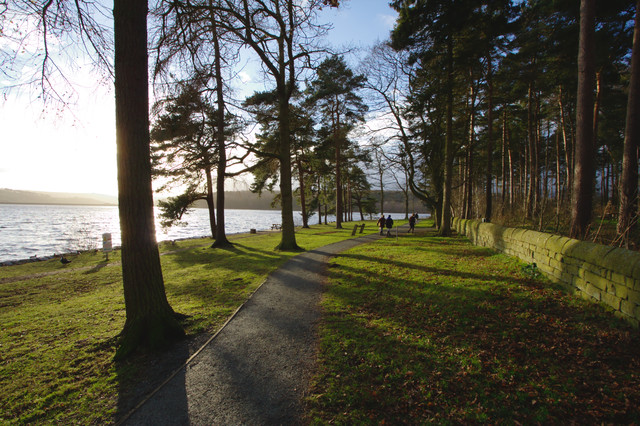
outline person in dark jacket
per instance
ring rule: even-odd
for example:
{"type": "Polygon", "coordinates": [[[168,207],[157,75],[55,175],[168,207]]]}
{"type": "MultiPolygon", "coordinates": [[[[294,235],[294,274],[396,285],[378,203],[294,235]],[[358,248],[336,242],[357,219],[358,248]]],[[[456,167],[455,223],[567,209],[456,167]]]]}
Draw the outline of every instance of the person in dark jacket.
{"type": "Polygon", "coordinates": [[[389,214],[386,220],[387,236],[391,236],[391,229],[393,228],[393,224],[394,222],[390,215],[389,214]]]}
{"type": "Polygon", "coordinates": [[[415,233],[416,215],[417,214],[413,214],[409,219],[409,228],[408,233],[415,233]]]}

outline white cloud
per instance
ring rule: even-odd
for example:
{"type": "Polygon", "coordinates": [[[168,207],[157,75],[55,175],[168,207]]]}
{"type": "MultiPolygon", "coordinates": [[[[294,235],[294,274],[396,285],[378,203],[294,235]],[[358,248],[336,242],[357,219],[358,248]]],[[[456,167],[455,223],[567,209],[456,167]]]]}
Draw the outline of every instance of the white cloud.
{"type": "Polygon", "coordinates": [[[396,22],[396,17],[395,15],[383,14],[378,14],[378,19],[386,28],[390,30],[393,29],[396,22]]]}
{"type": "Polygon", "coordinates": [[[242,83],[244,83],[251,82],[252,80],[251,76],[246,72],[244,71],[240,71],[238,74],[242,83]]]}

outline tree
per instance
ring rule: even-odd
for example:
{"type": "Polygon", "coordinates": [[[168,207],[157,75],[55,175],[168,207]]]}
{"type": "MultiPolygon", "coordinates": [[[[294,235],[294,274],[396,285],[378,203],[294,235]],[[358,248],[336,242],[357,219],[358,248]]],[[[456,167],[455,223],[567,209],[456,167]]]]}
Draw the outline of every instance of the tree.
{"type": "MultiPolygon", "coordinates": [[[[232,141],[234,133],[238,130],[237,122],[228,112],[224,79],[222,74],[237,60],[239,45],[233,34],[222,27],[223,18],[216,6],[217,2],[183,2],[161,1],[154,12],[159,18],[161,23],[155,43],[156,61],[154,70],[156,79],[163,77],[169,79],[168,86],[185,84],[179,80],[175,84],[175,78],[185,76],[201,86],[201,91],[213,93],[212,101],[216,106],[210,119],[215,127],[212,131],[216,155],[216,204],[217,222],[214,218],[214,205],[212,195],[207,200],[210,211],[212,226],[215,226],[213,247],[222,247],[231,245],[226,236],[225,225],[225,178],[229,176],[228,169],[230,159],[227,158],[227,150],[234,145],[232,141]]],[[[212,194],[211,175],[207,174],[207,194],[212,194]]],[[[236,159],[240,164],[243,159],[236,159]]]]}
{"type": "MultiPolygon", "coordinates": [[[[439,87],[439,72],[427,78],[419,67],[411,67],[408,63],[408,55],[402,51],[394,51],[388,41],[373,46],[371,53],[363,62],[361,66],[367,74],[366,88],[371,95],[368,100],[373,105],[372,110],[378,112],[378,119],[384,122],[380,129],[374,130],[385,135],[384,140],[376,145],[376,169],[382,172],[382,161],[386,157],[382,155],[378,156],[378,149],[382,150],[382,145],[391,142],[397,142],[395,156],[406,174],[406,183],[411,193],[430,208],[434,215],[438,227],[441,210],[442,177],[441,142],[440,116],[435,106],[433,90],[424,86],[439,87]]],[[[382,184],[382,173],[380,173],[380,181],[382,184]]],[[[381,189],[381,207],[383,194],[381,189]]]]}
{"type": "Polygon", "coordinates": [[[442,95],[445,99],[445,137],[443,150],[444,164],[443,172],[442,204],[439,233],[444,236],[451,234],[451,220],[453,165],[454,155],[454,99],[456,62],[461,58],[466,58],[466,53],[473,53],[461,41],[470,24],[473,13],[478,4],[467,0],[419,2],[404,0],[396,0],[390,4],[399,12],[398,22],[392,33],[392,46],[399,50],[403,49],[411,52],[410,62],[431,63],[438,63],[441,71],[445,76],[442,86],[442,95]]]}
{"type": "Polygon", "coordinates": [[[293,201],[291,155],[292,148],[290,115],[291,99],[295,91],[300,69],[298,68],[304,61],[308,61],[313,52],[312,41],[324,32],[325,28],[314,25],[315,11],[326,2],[314,0],[301,3],[291,0],[280,0],[268,2],[255,2],[248,0],[221,0],[213,6],[226,18],[221,23],[221,28],[234,34],[244,47],[251,49],[259,58],[265,72],[272,80],[278,103],[278,142],[279,180],[282,214],[282,226],[281,241],[277,248],[281,250],[299,250],[296,240],[293,218],[293,201]]]}
{"type": "Polygon", "coordinates": [[[328,136],[331,140],[334,147],[335,176],[336,188],[336,228],[342,228],[342,215],[344,210],[343,201],[341,194],[343,190],[342,174],[343,170],[343,153],[347,148],[347,134],[355,123],[364,120],[364,114],[368,108],[357,93],[364,85],[365,77],[361,75],[354,75],[353,71],[348,67],[343,57],[339,56],[333,56],[323,61],[316,71],[317,77],[309,84],[309,101],[318,106],[322,119],[328,128],[328,136]]]}
{"type": "MultiPolygon", "coordinates": [[[[115,0],[113,9],[114,23],[114,61],[119,214],[122,244],[122,265],[126,320],[120,336],[116,357],[125,357],[139,347],[157,348],[183,336],[184,332],[166,298],[157,244],[155,238],[149,140],[147,45],[147,1],[115,0]]],[[[51,60],[48,39],[52,35],[64,37],[74,33],[79,39],[79,45],[96,54],[99,62],[109,64],[106,55],[111,47],[103,36],[104,28],[91,18],[90,10],[96,3],[77,0],[71,8],[66,1],[46,1],[41,8],[33,2],[11,3],[9,12],[17,21],[30,21],[34,15],[38,16],[38,27],[45,46],[43,59],[38,55],[34,57],[42,61],[40,87],[44,93],[49,92],[60,101],[65,101],[51,84],[50,76],[53,69],[60,70],[51,60]]]]}
{"type": "Polygon", "coordinates": [[[215,143],[215,124],[213,120],[215,112],[210,104],[201,96],[199,87],[192,85],[184,86],[176,98],[156,104],[155,110],[163,105],[166,112],[158,117],[153,125],[151,132],[154,175],[172,178],[170,182],[164,185],[161,190],[176,182],[187,185],[187,189],[181,197],[173,197],[160,205],[163,211],[164,225],[171,225],[174,221],[179,220],[190,204],[199,199],[205,200],[208,206],[212,238],[216,229],[213,190],[212,170],[216,162],[217,153],[215,143]],[[205,191],[198,190],[204,176],[205,191]]]}
{"type": "Polygon", "coordinates": [[[594,168],[593,99],[595,71],[595,50],[594,46],[595,18],[595,0],[581,0],[580,15],[580,31],[578,61],[578,80],[576,128],[577,132],[576,143],[576,161],[574,175],[574,186],[571,213],[572,221],[570,235],[575,238],[582,237],[586,234],[591,217],[592,207],[594,168]]]}
{"type": "Polygon", "coordinates": [[[622,169],[622,175],[620,187],[620,203],[617,230],[628,247],[630,231],[635,227],[637,220],[638,196],[638,148],[640,144],[640,0],[636,5],[633,45],[631,64],[631,72],[628,97],[622,169]]]}
{"type": "Polygon", "coordinates": [[[147,45],[147,1],[114,0],[116,132],[118,175],[118,194],[122,244],[122,263],[126,318],[116,357],[124,357],[140,345],[156,348],[185,334],[166,298],[155,232],[151,178],[149,120],[147,45]]]}
{"type": "Polygon", "coordinates": [[[350,170],[349,179],[352,197],[358,209],[360,220],[364,220],[364,214],[370,212],[370,207],[371,201],[370,192],[371,186],[368,181],[364,172],[360,167],[355,166],[350,170]]]}
{"type": "MultiPolygon", "coordinates": [[[[256,134],[256,142],[246,147],[251,152],[258,158],[258,162],[252,167],[254,181],[251,187],[252,191],[260,193],[265,189],[272,192],[280,176],[278,164],[279,159],[278,150],[279,131],[278,133],[279,112],[276,93],[272,91],[254,93],[243,102],[244,108],[251,114],[260,127],[260,133],[256,134]]],[[[299,198],[302,211],[303,227],[308,228],[309,209],[313,202],[307,200],[308,187],[315,179],[310,175],[312,167],[311,157],[315,142],[314,137],[313,121],[307,111],[299,105],[293,103],[290,108],[290,122],[292,146],[291,159],[292,175],[297,177],[299,186],[296,192],[299,198]]],[[[301,93],[297,92],[293,98],[299,99],[301,93]]]]}
{"type": "MultiPolygon", "coordinates": [[[[172,197],[160,204],[165,220],[164,225],[171,225],[174,221],[179,220],[190,204],[199,199],[206,200],[209,211],[212,238],[223,238],[223,244],[226,239],[224,231],[219,235],[215,209],[213,183],[213,169],[222,170],[222,182],[226,166],[226,155],[221,159],[221,153],[228,149],[227,141],[231,141],[240,128],[237,119],[229,114],[222,118],[224,125],[219,125],[220,116],[219,110],[214,107],[206,95],[206,82],[197,80],[180,86],[178,96],[157,103],[155,109],[163,108],[164,112],[157,117],[151,132],[153,157],[155,168],[154,173],[158,176],[167,177],[171,180],[162,186],[161,190],[176,183],[187,186],[185,193],[179,197],[172,197]],[[221,147],[218,131],[228,132],[222,138],[221,147]],[[204,181],[204,192],[201,188],[204,181]]],[[[218,222],[225,223],[222,217],[218,216],[218,222]]],[[[225,198],[218,196],[218,201],[225,198]]]]}

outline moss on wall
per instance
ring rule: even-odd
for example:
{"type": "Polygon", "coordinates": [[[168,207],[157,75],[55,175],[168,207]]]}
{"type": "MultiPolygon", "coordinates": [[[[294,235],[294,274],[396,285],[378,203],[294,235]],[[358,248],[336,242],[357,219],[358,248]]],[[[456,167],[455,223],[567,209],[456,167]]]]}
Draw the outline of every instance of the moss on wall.
{"type": "Polygon", "coordinates": [[[538,267],[551,281],[563,284],[582,297],[602,303],[615,311],[617,315],[624,318],[638,328],[640,321],[640,253],[530,230],[503,227],[499,225],[472,220],[453,218],[453,226],[459,234],[467,236],[473,244],[492,248],[510,255],[515,256],[528,263],[535,263],[538,267]]]}

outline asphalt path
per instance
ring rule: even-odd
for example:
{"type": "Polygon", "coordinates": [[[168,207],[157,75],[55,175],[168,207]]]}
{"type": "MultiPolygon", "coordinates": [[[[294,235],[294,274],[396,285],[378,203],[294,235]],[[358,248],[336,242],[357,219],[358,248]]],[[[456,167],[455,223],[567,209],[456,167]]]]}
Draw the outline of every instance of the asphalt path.
{"type": "Polygon", "coordinates": [[[328,261],[332,256],[363,243],[380,238],[378,233],[339,242],[295,256],[268,277],[260,287],[215,336],[211,339],[168,380],[120,423],[127,425],[280,425],[305,423],[303,401],[309,390],[309,381],[314,369],[317,344],[317,327],[320,316],[319,305],[328,261]]]}

